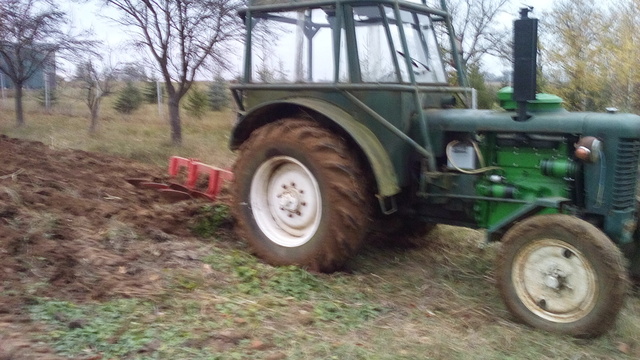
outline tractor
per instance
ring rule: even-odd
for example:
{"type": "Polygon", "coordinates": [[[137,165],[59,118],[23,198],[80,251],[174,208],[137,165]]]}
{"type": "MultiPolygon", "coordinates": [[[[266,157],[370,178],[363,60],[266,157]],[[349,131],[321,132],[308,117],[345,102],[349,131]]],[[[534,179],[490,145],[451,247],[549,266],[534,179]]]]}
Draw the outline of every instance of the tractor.
{"type": "Polygon", "coordinates": [[[600,336],[615,323],[633,276],[640,275],[640,235],[637,229],[638,205],[636,195],[640,149],[640,117],[610,109],[602,113],[568,112],[558,96],[536,93],[537,19],[528,16],[531,9],[523,9],[514,24],[513,87],[499,90],[500,110],[477,110],[474,101],[474,90],[469,87],[453,25],[444,0],[437,5],[421,0],[250,0],[240,12],[246,31],[242,79],[231,87],[239,116],[231,135],[230,147],[240,153],[234,166],[233,211],[239,232],[256,255],[273,265],[297,265],[313,271],[330,272],[340,268],[363,244],[374,226],[398,237],[413,231],[427,231],[435,224],[446,224],[486,230],[486,242],[501,241],[496,271],[497,288],[508,310],[521,322],[543,330],[581,337],[600,336]],[[448,79],[456,76],[455,87],[448,79]]]}

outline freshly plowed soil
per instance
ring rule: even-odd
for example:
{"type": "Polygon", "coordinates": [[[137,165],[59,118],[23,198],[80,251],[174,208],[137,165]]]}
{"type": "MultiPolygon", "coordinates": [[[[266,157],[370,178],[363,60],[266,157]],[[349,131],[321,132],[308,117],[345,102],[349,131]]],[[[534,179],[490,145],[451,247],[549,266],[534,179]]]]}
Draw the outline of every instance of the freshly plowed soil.
{"type": "Polygon", "coordinates": [[[36,325],[30,322],[24,306],[37,297],[52,297],[80,302],[130,296],[153,296],[162,289],[163,272],[178,267],[202,266],[197,260],[208,253],[207,244],[193,237],[189,229],[195,215],[206,201],[192,201],[170,204],[154,190],[137,188],[124,181],[128,178],[146,178],[158,181],[167,181],[164,169],[112,156],[75,150],[53,149],[41,143],[13,139],[0,134],[0,359],[57,359],[51,350],[29,338],[36,325]]]}

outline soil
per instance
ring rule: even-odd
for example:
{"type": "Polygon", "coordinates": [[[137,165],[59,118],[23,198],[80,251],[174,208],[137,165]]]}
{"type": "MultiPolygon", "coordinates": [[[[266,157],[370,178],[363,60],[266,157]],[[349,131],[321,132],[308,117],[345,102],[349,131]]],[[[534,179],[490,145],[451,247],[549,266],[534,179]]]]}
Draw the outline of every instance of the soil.
{"type": "Polygon", "coordinates": [[[25,306],[36,297],[51,297],[79,302],[101,300],[113,297],[137,297],[152,296],[162,290],[162,272],[175,268],[202,266],[197,260],[208,253],[206,243],[194,237],[189,229],[194,216],[206,201],[202,200],[170,203],[154,190],[135,187],[124,180],[128,178],[145,178],[161,182],[169,181],[164,169],[112,156],[75,150],[53,149],[41,143],[14,139],[0,135],[0,303],[0,359],[57,359],[52,349],[31,339],[28,334],[38,330],[25,311],[25,306]]]}

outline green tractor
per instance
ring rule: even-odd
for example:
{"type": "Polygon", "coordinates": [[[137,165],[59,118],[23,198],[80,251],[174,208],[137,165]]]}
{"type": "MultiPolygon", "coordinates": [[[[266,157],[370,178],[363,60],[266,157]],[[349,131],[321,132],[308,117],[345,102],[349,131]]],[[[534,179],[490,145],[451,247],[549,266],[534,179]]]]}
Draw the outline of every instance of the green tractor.
{"type": "Polygon", "coordinates": [[[514,23],[514,86],[500,91],[501,110],[476,110],[473,104],[473,90],[468,87],[446,4],[428,5],[425,0],[249,0],[249,5],[240,12],[246,27],[244,78],[231,89],[238,108],[238,121],[232,133],[231,148],[239,151],[235,174],[233,211],[241,234],[256,255],[273,265],[298,265],[312,270],[329,272],[337,269],[359,249],[373,226],[403,231],[428,228],[430,224],[446,224],[485,229],[487,241],[502,241],[496,273],[499,291],[508,309],[520,320],[532,326],[554,332],[588,337],[602,334],[614,323],[628,289],[628,274],[640,275],[640,236],[636,230],[637,214],[636,188],[640,153],[640,117],[610,110],[606,113],[572,113],[564,110],[558,97],[536,93],[537,19],[529,18],[527,8],[514,23]],[[456,70],[459,86],[450,86],[447,74],[456,70]],[[447,62],[443,61],[442,48],[452,49],[447,62]]]}

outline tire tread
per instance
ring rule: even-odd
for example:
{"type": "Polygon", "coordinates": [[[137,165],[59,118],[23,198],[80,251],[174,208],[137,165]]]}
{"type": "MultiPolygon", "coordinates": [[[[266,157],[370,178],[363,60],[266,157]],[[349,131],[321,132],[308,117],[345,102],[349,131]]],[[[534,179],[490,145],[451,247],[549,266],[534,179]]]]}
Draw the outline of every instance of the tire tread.
{"type": "Polygon", "coordinates": [[[256,235],[244,210],[242,204],[247,204],[240,193],[239,186],[235,186],[233,213],[238,222],[237,228],[241,236],[247,240],[253,252],[272,265],[299,265],[311,270],[329,272],[337,270],[361,245],[365,237],[371,217],[372,201],[366,196],[370,181],[363,171],[364,167],[342,138],[312,120],[288,118],[268,124],[254,131],[249,138],[240,148],[240,155],[234,167],[234,172],[242,174],[256,150],[265,144],[276,143],[297,143],[320,170],[327,182],[328,202],[327,206],[331,206],[331,219],[334,224],[330,224],[324,239],[325,244],[302,258],[291,260],[273,252],[263,245],[256,235]]]}

